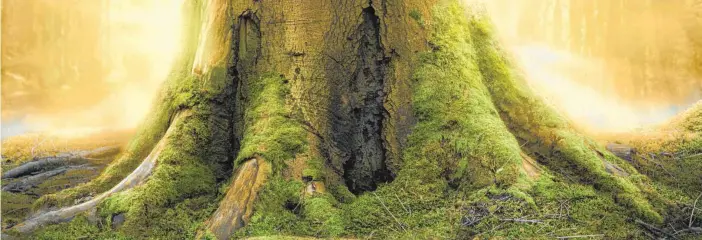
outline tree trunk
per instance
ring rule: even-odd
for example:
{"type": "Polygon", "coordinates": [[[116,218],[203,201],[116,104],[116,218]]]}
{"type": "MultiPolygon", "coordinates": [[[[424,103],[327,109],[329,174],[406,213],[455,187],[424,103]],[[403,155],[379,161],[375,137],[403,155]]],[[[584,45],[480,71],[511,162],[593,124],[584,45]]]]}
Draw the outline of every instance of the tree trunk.
{"type": "MultiPolygon", "coordinates": [[[[496,41],[486,16],[470,4],[463,7],[456,1],[390,0],[294,0],[271,1],[203,0],[185,2],[186,19],[184,49],[154,110],[130,144],[126,153],[91,183],[44,197],[35,204],[41,212],[13,229],[23,233],[56,234],[57,229],[42,225],[72,220],[69,224],[87,224],[83,213],[102,227],[89,233],[92,238],[126,236],[137,238],[156,237],[167,239],[215,237],[219,239],[254,236],[293,235],[320,237],[388,237],[463,238],[487,227],[489,220],[466,221],[470,217],[483,220],[509,210],[524,214],[549,205],[545,202],[560,200],[576,202],[590,198],[592,210],[638,218],[653,223],[662,223],[661,196],[649,186],[650,181],[632,166],[580,134],[529,90],[496,41]],[[74,200],[93,195],[99,196],[74,206],[74,200]],[[507,207],[491,208],[484,204],[511,203],[507,207]],[[115,216],[125,217],[122,224],[111,224],[115,216]],[[573,195],[559,195],[562,189],[572,189],[573,195]]],[[[620,216],[612,225],[594,225],[589,231],[609,230],[611,234],[633,225],[620,216]]],[[[513,221],[506,225],[516,228],[527,226],[532,235],[539,233],[528,225],[539,221],[513,221]]]]}

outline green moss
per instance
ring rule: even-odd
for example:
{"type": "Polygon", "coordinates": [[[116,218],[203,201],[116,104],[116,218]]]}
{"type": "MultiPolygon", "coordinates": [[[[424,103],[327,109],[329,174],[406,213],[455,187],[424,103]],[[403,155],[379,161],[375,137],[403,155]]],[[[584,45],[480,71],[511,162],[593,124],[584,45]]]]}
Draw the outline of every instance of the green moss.
{"type": "Polygon", "coordinates": [[[92,193],[100,193],[114,186],[131,172],[149,153],[164,136],[168,128],[172,128],[164,141],[165,145],[161,151],[153,171],[146,182],[129,190],[114,194],[98,205],[99,220],[107,223],[100,228],[101,231],[112,232],[110,225],[113,215],[124,214],[125,222],[113,231],[134,238],[145,238],[151,236],[156,236],[169,239],[194,238],[197,230],[216,207],[216,201],[219,187],[216,180],[218,176],[217,168],[221,167],[212,156],[211,149],[231,147],[226,143],[218,143],[219,119],[214,102],[224,94],[227,77],[223,63],[214,67],[208,74],[201,76],[191,74],[192,64],[194,57],[203,2],[199,1],[189,1],[183,9],[189,12],[187,25],[186,47],[170,76],[153,114],[147,120],[127,148],[126,153],[112,164],[97,178],[89,183],[46,198],[37,205],[62,205],[71,204],[73,199],[92,193]]]}
{"type": "Polygon", "coordinates": [[[304,187],[304,183],[297,181],[288,181],[279,176],[275,176],[268,181],[259,193],[254,208],[254,212],[248,224],[236,233],[236,237],[251,236],[263,236],[280,234],[287,235],[311,235],[309,226],[304,226],[300,213],[303,206],[302,200],[304,187]]]}
{"type": "MultiPolygon", "coordinates": [[[[654,210],[665,206],[665,200],[681,196],[680,192],[655,185],[625,162],[606,152],[590,140],[580,135],[563,119],[527,89],[494,40],[488,22],[476,14],[466,20],[464,11],[457,2],[446,0],[433,9],[429,27],[431,52],[421,54],[412,79],[412,105],[417,121],[402,153],[403,161],[393,182],[381,185],[374,191],[355,196],[342,184],[328,184],[328,193],[305,194],[305,183],[283,177],[282,170],[290,160],[309,153],[306,130],[295,118],[286,79],[276,74],[263,74],[241,79],[243,117],[241,149],[234,165],[257,156],[270,162],[274,171],[255,199],[254,212],[247,225],[234,234],[238,238],[253,236],[287,239],[279,236],[350,237],[393,239],[551,238],[559,236],[597,234],[614,239],[637,239],[645,236],[631,220],[630,215],[660,222],[661,216],[654,210]],[[545,157],[537,159],[548,166],[537,179],[527,178],[522,168],[522,150],[545,157]],[[607,173],[603,165],[604,160],[618,165],[631,175],[620,178],[607,173]]],[[[50,239],[78,236],[92,238],[125,237],[193,238],[205,219],[212,214],[218,198],[227,188],[218,185],[204,146],[210,141],[213,129],[209,124],[212,109],[206,104],[224,87],[217,82],[201,81],[226,77],[226,69],[221,64],[201,79],[179,71],[183,78],[167,88],[167,106],[162,114],[155,114],[154,126],[164,122],[171,123],[173,111],[188,109],[192,114],[174,123],[175,130],[163,152],[156,169],[148,182],[131,190],[114,195],[99,206],[100,228],[90,224],[83,217],[41,230],[37,236],[50,239]],[[127,221],[114,231],[110,228],[112,216],[124,214],[127,221]],[[58,229],[69,229],[70,235],[64,235],[58,229]]],[[[144,130],[127,159],[138,159],[139,149],[150,149],[166,130],[144,130]]],[[[325,180],[325,159],[311,157],[306,160],[302,175],[315,181],[325,180]]],[[[126,159],[123,169],[113,169],[115,177],[130,171],[126,159]]],[[[412,9],[409,16],[424,25],[420,12],[412,9]]],[[[686,145],[691,152],[698,145],[686,145]]],[[[203,238],[213,237],[205,232],[203,238]]]]}
{"type": "Polygon", "coordinates": [[[350,191],[345,185],[341,184],[335,184],[328,188],[329,192],[341,203],[350,203],[356,200],[356,196],[352,193],[350,191]]]}
{"type": "Polygon", "coordinates": [[[519,145],[500,118],[491,98],[490,93],[483,83],[480,70],[476,64],[477,57],[470,39],[470,30],[466,21],[463,10],[457,3],[438,7],[434,9],[430,40],[435,50],[421,56],[419,66],[415,71],[413,82],[413,105],[418,121],[409,138],[405,158],[410,159],[436,159],[438,165],[444,168],[443,175],[455,184],[466,184],[473,188],[480,188],[493,184],[508,186],[518,181],[521,159],[519,145]]]}
{"type": "Polygon", "coordinates": [[[215,201],[218,190],[214,174],[204,158],[211,133],[211,128],[207,123],[209,114],[206,109],[200,110],[205,106],[199,106],[194,109],[192,114],[184,117],[179,121],[173,122],[174,128],[166,140],[166,144],[159,156],[158,164],[153,173],[145,183],[130,190],[119,193],[105,200],[99,207],[101,217],[108,220],[115,215],[124,213],[126,220],[119,231],[134,237],[158,236],[185,237],[194,237],[198,222],[204,221],[215,207],[215,201]]]}
{"type": "Polygon", "coordinates": [[[668,187],[687,193],[688,196],[693,196],[702,191],[702,172],[698,171],[702,168],[702,131],[698,123],[702,122],[702,104],[697,104],[667,125],[660,130],[665,131],[667,134],[655,137],[647,137],[641,136],[632,141],[627,143],[636,147],[638,153],[634,158],[635,165],[639,171],[647,175],[657,183],[661,183],[668,187]]]}
{"type": "Polygon", "coordinates": [[[0,198],[1,199],[2,225],[3,229],[10,225],[14,225],[24,220],[24,219],[31,211],[31,207],[32,203],[35,199],[34,197],[27,195],[8,192],[2,190],[0,198]]]}
{"type": "Polygon", "coordinates": [[[416,9],[412,9],[409,13],[409,15],[412,19],[416,21],[417,24],[422,27],[425,27],[425,22],[422,15],[420,11],[416,9]]]}
{"type": "Polygon", "coordinates": [[[341,210],[337,209],[333,204],[336,200],[327,195],[309,198],[305,200],[303,210],[304,219],[310,223],[311,229],[314,233],[315,236],[336,237],[343,233],[345,224],[341,214],[341,210]]]}
{"type": "MultiPolygon", "coordinates": [[[[504,237],[509,238],[535,238],[585,234],[602,234],[614,238],[638,238],[642,233],[627,218],[636,213],[649,219],[659,219],[632,180],[612,176],[604,171],[603,159],[619,165],[625,163],[604,152],[602,158],[596,154],[600,147],[572,131],[566,122],[536,99],[512,92],[523,90],[492,83],[496,81],[515,81],[507,73],[511,70],[503,60],[492,58],[482,44],[495,44],[475,30],[485,23],[466,20],[463,9],[454,1],[434,7],[430,28],[432,52],[421,54],[412,82],[413,95],[412,104],[417,120],[403,153],[403,164],[393,182],[379,186],[377,190],[357,196],[351,195],[344,185],[331,185],[329,191],[336,198],[322,197],[303,198],[303,184],[280,179],[270,183],[259,197],[251,222],[236,236],[268,236],[273,235],[370,237],[379,239],[504,237]],[[572,176],[588,173],[581,180],[595,181],[596,188],[575,182],[555,182],[551,179],[562,179],[562,175],[555,176],[546,169],[538,179],[529,179],[521,169],[521,149],[514,132],[522,139],[545,139],[538,145],[559,149],[551,165],[557,170],[572,168],[572,176]],[[511,121],[506,115],[531,111],[528,104],[534,104],[536,113],[529,113],[527,121],[511,121]],[[547,133],[540,135],[511,126],[522,123],[530,130],[536,129],[547,133]],[[479,221],[469,225],[469,217],[477,217],[479,221]],[[533,219],[535,223],[519,222],[533,219]],[[623,206],[636,206],[631,210],[623,206]],[[526,103],[514,103],[524,99],[526,103]]],[[[646,181],[629,166],[623,165],[624,170],[634,173],[628,178],[646,181]]],[[[309,166],[302,175],[313,176],[317,173],[315,166],[309,166]]]]}
{"type": "Polygon", "coordinates": [[[115,185],[130,173],[142,162],[143,158],[147,156],[150,151],[165,132],[172,112],[166,108],[159,108],[159,111],[146,120],[145,127],[141,128],[127,147],[125,152],[106,168],[100,176],[85,184],[56,193],[44,196],[34,203],[34,208],[37,209],[45,207],[59,207],[73,204],[75,199],[82,198],[91,195],[96,195],[107,190],[115,185]]]}
{"type": "Polygon", "coordinates": [[[453,199],[447,190],[449,189],[447,181],[438,176],[441,170],[433,164],[427,161],[413,161],[406,164],[392,183],[380,186],[376,191],[359,196],[354,202],[342,206],[347,223],[346,230],[348,235],[355,236],[372,236],[379,239],[404,239],[408,237],[423,238],[453,238],[456,221],[460,216],[453,209],[451,199],[453,199]]]}
{"type": "Polygon", "coordinates": [[[578,235],[597,235],[602,234],[604,238],[621,239],[637,239],[645,236],[637,226],[633,224],[627,216],[628,210],[617,204],[606,194],[600,193],[590,186],[552,181],[550,177],[544,177],[539,179],[531,189],[523,193],[508,191],[496,188],[487,189],[475,192],[455,204],[459,213],[463,217],[456,238],[463,239],[519,238],[536,239],[578,235]],[[521,197],[527,194],[534,202],[521,197]]]}
{"type": "Polygon", "coordinates": [[[323,181],[324,179],[324,161],[322,158],[316,157],[317,158],[308,159],[305,163],[305,169],[303,169],[302,175],[303,179],[308,179],[314,181],[323,181]]]}
{"type": "Polygon", "coordinates": [[[53,240],[74,239],[105,239],[126,240],[132,238],[107,230],[108,231],[102,230],[97,226],[89,221],[87,217],[83,215],[79,215],[70,222],[57,224],[40,229],[32,234],[31,239],[53,240]]]}
{"type": "Polygon", "coordinates": [[[292,118],[292,107],[285,103],[290,92],[287,80],[280,76],[273,74],[265,74],[259,77],[248,80],[246,88],[249,100],[245,103],[244,124],[244,132],[240,151],[236,159],[237,163],[258,156],[272,163],[274,171],[279,171],[286,165],[284,161],[294,158],[296,154],[306,151],[307,145],[307,133],[300,123],[292,118]]]}
{"type": "MultiPolygon", "coordinates": [[[[564,120],[525,87],[524,82],[512,67],[493,36],[492,29],[486,17],[475,13],[470,19],[470,28],[471,38],[478,56],[477,60],[480,71],[483,76],[483,83],[490,91],[492,98],[502,117],[509,125],[513,132],[542,156],[550,156],[543,159],[552,170],[572,172],[571,176],[576,176],[580,182],[591,182],[601,190],[611,192],[619,204],[633,208],[637,215],[650,221],[662,222],[661,216],[655,212],[644,195],[628,178],[614,176],[606,171],[602,161],[615,157],[599,157],[593,143],[579,134],[564,120]]],[[[630,174],[637,175],[635,169],[619,160],[617,164],[627,169],[630,174]]],[[[599,151],[603,155],[612,155],[605,151],[599,151]]]]}

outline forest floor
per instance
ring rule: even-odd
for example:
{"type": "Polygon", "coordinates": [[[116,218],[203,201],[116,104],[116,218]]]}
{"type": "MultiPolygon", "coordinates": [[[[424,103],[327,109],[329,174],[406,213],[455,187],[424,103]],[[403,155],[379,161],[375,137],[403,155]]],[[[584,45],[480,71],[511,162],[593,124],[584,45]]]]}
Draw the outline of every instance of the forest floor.
{"type": "Polygon", "coordinates": [[[11,137],[2,140],[2,191],[1,195],[2,221],[2,229],[5,230],[26,219],[32,211],[32,203],[43,195],[54,193],[89,181],[99,175],[106,166],[116,158],[133,134],[133,130],[123,130],[119,131],[107,131],[79,136],[54,136],[46,134],[28,134],[11,137]],[[27,166],[44,161],[51,163],[44,164],[16,176],[8,176],[7,172],[22,166],[27,166]]]}

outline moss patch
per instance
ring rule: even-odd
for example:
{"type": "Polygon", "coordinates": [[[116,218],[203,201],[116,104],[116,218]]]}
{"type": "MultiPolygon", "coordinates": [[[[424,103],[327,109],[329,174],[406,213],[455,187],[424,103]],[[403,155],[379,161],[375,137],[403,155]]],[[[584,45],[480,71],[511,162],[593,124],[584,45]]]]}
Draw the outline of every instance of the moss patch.
{"type": "Polygon", "coordinates": [[[293,118],[293,108],[286,102],[290,93],[290,87],[287,80],[275,74],[265,74],[260,77],[247,80],[247,99],[244,117],[244,131],[240,151],[236,159],[237,163],[250,159],[257,155],[270,162],[274,168],[274,172],[280,172],[285,165],[285,161],[294,158],[296,154],[305,152],[307,147],[307,133],[300,123],[293,118]]]}
{"type": "Polygon", "coordinates": [[[519,145],[500,118],[491,98],[490,93],[483,83],[480,70],[476,64],[477,58],[470,40],[470,30],[462,9],[456,3],[448,6],[438,6],[433,13],[430,42],[433,46],[434,50],[421,56],[419,67],[415,70],[413,86],[413,105],[418,121],[409,138],[405,158],[412,159],[428,158],[444,168],[442,175],[455,184],[467,184],[472,188],[479,188],[494,184],[504,186],[508,186],[516,182],[520,175],[521,159],[519,145]]]}
{"type": "Polygon", "coordinates": [[[653,198],[658,197],[655,192],[648,192],[649,196],[645,195],[634,182],[646,182],[645,177],[641,176],[634,168],[622,160],[615,157],[610,153],[575,131],[568,122],[561,118],[530,91],[526,87],[521,77],[511,65],[506,54],[502,51],[494,37],[492,28],[486,17],[480,14],[475,14],[470,17],[470,33],[472,41],[478,56],[477,62],[483,77],[483,83],[490,91],[492,98],[502,117],[516,135],[531,152],[540,155],[539,161],[545,164],[555,172],[564,172],[566,176],[574,177],[576,181],[592,184],[599,190],[610,192],[618,203],[632,208],[637,215],[649,221],[660,223],[663,219],[648,202],[647,197],[653,198]],[[611,161],[629,173],[630,177],[618,177],[606,171],[604,161],[611,161]]]}

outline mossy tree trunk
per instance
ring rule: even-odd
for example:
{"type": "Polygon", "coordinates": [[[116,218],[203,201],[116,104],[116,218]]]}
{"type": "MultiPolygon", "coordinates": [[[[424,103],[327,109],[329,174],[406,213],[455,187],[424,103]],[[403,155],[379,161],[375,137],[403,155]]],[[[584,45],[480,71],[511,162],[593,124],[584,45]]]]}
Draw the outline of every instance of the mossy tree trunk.
{"type": "MultiPolygon", "coordinates": [[[[655,223],[663,220],[651,203],[658,207],[662,201],[645,176],[571,128],[568,123],[531,93],[494,39],[486,17],[469,6],[462,7],[455,1],[384,0],[290,1],[186,0],[186,35],[183,54],[152,113],[121,158],[91,183],[42,198],[36,205],[40,214],[14,229],[27,232],[45,224],[69,220],[79,213],[66,214],[65,209],[90,196],[96,205],[86,219],[102,223],[96,236],[125,235],[138,238],[152,236],[168,238],[216,237],[222,239],[276,234],[316,236],[395,236],[455,237],[465,233],[460,229],[465,200],[508,195],[535,208],[545,189],[557,188],[562,181],[587,190],[573,194],[603,200],[603,206],[655,223]],[[157,157],[147,179],[132,182],[133,171],[156,148],[157,157]],[[130,187],[108,192],[122,180],[130,187]]],[[[57,234],[49,227],[39,234],[57,234]]],[[[71,223],[84,221],[86,217],[79,217],[71,223]]]]}

